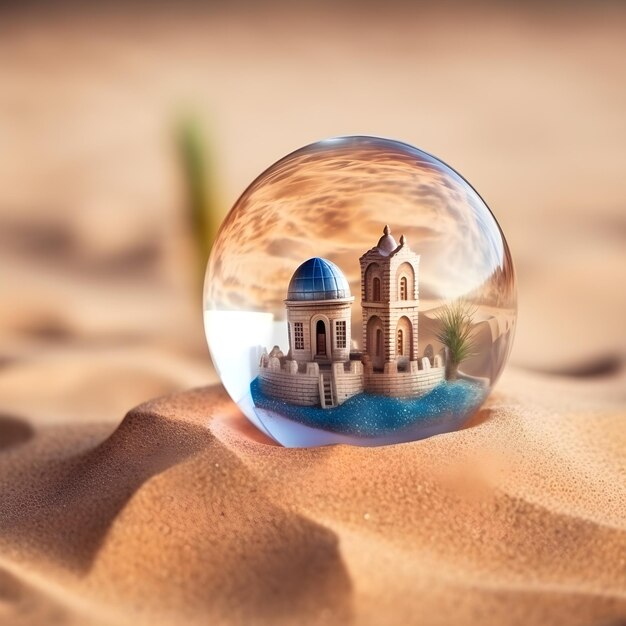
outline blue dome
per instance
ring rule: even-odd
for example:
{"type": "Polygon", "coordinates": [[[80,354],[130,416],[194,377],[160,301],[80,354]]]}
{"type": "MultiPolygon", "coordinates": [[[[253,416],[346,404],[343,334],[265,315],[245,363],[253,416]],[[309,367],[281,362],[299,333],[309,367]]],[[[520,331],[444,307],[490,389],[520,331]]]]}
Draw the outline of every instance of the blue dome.
{"type": "Polygon", "coordinates": [[[306,301],[341,299],[351,297],[348,281],[338,266],[325,259],[316,257],[308,260],[298,267],[294,273],[289,284],[287,300],[306,301]]]}

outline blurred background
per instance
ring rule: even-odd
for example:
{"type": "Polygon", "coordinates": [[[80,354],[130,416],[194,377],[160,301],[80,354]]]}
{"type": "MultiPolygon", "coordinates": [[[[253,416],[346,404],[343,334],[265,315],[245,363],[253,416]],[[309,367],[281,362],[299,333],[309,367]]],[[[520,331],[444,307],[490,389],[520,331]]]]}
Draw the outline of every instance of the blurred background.
{"type": "Polygon", "coordinates": [[[334,135],[367,134],[401,139],[434,154],[462,173],[478,190],[499,220],[511,248],[518,273],[520,316],[511,367],[551,376],[586,377],[602,394],[608,384],[623,401],[626,300],[626,7],[621,3],[408,3],[392,2],[213,3],[2,3],[0,10],[0,413],[6,420],[20,417],[35,427],[56,422],[119,421],[130,407],[157,394],[216,381],[202,332],[202,282],[208,251],[220,221],[247,184],[278,158],[307,143],[334,135]]]}

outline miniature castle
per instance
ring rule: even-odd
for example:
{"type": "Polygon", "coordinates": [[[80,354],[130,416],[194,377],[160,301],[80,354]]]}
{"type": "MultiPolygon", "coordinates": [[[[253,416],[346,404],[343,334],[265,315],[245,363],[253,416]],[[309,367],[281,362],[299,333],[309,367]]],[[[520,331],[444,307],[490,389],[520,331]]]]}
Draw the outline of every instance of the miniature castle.
{"type": "Polygon", "coordinates": [[[383,235],[375,246],[361,257],[362,353],[351,352],[351,311],[354,300],[345,276],[336,264],[321,258],[309,259],[297,268],[289,284],[286,304],[290,347],[286,357],[277,346],[261,355],[259,378],[261,389],[266,395],[297,405],[330,408],[361,392],[401,398],[417,397],[428,392],[445,379],[445,364],[441,355],[418,358],[418,315],[419,303],[418,276],[420,256],[410,249],[403,234],[398,245],[391,234],[389,226],[385,226],[383,235]]]}

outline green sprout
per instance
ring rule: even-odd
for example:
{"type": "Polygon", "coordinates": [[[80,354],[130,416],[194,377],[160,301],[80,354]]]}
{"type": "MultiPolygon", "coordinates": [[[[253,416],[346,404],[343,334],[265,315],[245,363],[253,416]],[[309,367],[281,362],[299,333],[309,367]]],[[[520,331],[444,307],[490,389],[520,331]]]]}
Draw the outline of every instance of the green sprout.
{"type": "Polygon", "coordinates": [[[213,169],[213,163],[209,155],[208,145],[202,126],[195,117],[185,117],[178,126],[177,137],[178,152],[182,168],[183,180],[186,196],[188,221],[194,245],[199,276],[202,280],[208,259],[220,223],[218,207],[215,190],[216,186],[213,169]]]}
{"type": "Polygon", "coordinates": [[[447,349],[447,360],[446,364],[448,380],[456,380],[458,375],[458,369],[461,362],[476,354],[475,329],[472,322],[477,308],[462,300],[455,300],[454,302],[441,308],[436,315],[440,323],[440,327],[435,334],[437,338],[447,349]]]}

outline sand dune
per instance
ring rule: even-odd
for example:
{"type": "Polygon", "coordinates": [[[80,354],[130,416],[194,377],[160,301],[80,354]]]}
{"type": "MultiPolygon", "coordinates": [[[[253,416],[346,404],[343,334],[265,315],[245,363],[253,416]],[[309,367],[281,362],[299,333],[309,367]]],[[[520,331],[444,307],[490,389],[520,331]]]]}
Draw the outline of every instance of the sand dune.
{"type": "MultiPolygon", "coordinates": [[[[536,392],[534,404],[521,406],[518,395],[500,391],[464,430],[419,442],[373,449],[345,446],[292,450],[273,445],[248,424],[220,388],[204,388],[150,402],[130,412],[110,437],[105,426],[65,440],[61,429],[52,427],[38,441],[43,455],[5,456],[0,467],[0,546],[14,584],[34,586],[67,624],[77,613],[111,624],[280,623],[439,624],[462,623],[540,623],[615,623],[626,617],[626,488],[623,459],[625,445],[624,414],[612,407],[560,416],[553,392],[536,392]],[[28,580],[29,576],[54,582],[52,590],[28,580]],[[72,618],[61,617],[71,607],[72,618]]],[[[533,376],[517,374],[517,385],[534,386],[533,376]]],[[[9,595],[3,601],[8,614],[17,601],[9,595]]]]}
{"type": "MultiPolygon", "coordinates": [[[[339,555],[336,535],[316,522],[271,503],[255,475],[207,429],[207,402],[214,409],[225,404],[223,395],[213,392],[203,397],[192,394],[180,396],[170,404],[146,405],[131,413],[108,439],[89,451],[63,459],[37,459],[32,467],[18,469],[14,462],[2,476],[2,544],[6,552],[19,552],[21,565],[33,560],[83,599],[92,601],[97,613],[117,623],[120,616],[108,615],[107,602],[115,601],[117,611],[147,623],[170,623],[167,618],[202,623],[210,619],[249,623],[252,618],[279,624],[293,611],[308,615],[309,623],[326,622],[327,613],[344,622],[350,615],[350,582],[339,555]],[[320,593],[325,599],[322,606],[318,601],[320,593]]],[[[53,443],[49,440],[44,447],[50,452],[53,443]]]]}

